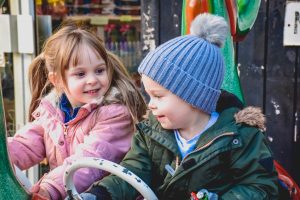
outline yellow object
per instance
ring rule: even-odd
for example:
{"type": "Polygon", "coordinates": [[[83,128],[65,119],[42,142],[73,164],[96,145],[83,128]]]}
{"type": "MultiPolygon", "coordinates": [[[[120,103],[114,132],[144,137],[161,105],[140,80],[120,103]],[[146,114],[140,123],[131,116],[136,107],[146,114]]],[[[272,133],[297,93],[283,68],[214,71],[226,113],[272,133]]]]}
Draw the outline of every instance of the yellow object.
{"type": "Polygon", "coordinates": [[[121,15],[120,17],[120,21],[123,22],[131,22],[132,20],[132,16],[128,15],[121,15]]]}

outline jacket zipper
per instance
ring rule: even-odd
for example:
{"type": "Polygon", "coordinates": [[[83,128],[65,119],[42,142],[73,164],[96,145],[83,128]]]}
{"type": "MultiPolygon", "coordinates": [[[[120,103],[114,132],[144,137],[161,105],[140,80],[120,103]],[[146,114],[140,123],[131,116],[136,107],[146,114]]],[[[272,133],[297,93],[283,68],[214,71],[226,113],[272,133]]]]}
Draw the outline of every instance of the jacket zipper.
{"type": "Polygon", "coordinates": [[[68,126],[65,126],[64,124],[64,134],[63,132],[65,145],[66,154],[69,156],[70,148],[69,150],[70,146],[66,143],[68,143],[67,136],[68,130],[68,126]]]}
{"type": "Polygon", "coordinates": [[[180,160],[178,156],[176,158],[176,164],[175,171],[176,171],[180,164],[190,155],[197,152],[202,150],[208,147],[216,140],[222,137],[226,136],[230,136],[234,135],[234,132],[226,132],[228,133],[224,133],[214,138],[204,145],[200,147],[199,147],[193,151],[189,153],[183,158],[181,162],[178,160],[180,160]]]}
{"type": "MultiPolygon", "coordinates": [[[[174,173],[172,177],[174,177],[174,174],[176,174],[176,172],[180,164],[189,156],[193,153],[197,152],[204,149],[208,147],[216,140],[222,137],[229,136],[235,135],[234,134],[234,132],[226,132],[228,133],[224,133],[214,138],[204,145],[200,147],[199,147],[192,152],[191,152],[184,157],[180,163],[180,161],[179,156],[176,156],[176,164],[174,173]]],[[[174,184],[175,180],[176,182],[178,178],[177,176],[176,178],[172,180],[171,178],[169,183],[166,189],[167,191],[169,187],[173,184],[174,184]],[[170,186],[170,182],[172,182],[171,184],[170,186]]]]}
{"type": "Polygon", "coordinates": [[[66,126],[64,126],[64,135],[65,139],[67,135],[67,131],[68,127],[66,126]]]}

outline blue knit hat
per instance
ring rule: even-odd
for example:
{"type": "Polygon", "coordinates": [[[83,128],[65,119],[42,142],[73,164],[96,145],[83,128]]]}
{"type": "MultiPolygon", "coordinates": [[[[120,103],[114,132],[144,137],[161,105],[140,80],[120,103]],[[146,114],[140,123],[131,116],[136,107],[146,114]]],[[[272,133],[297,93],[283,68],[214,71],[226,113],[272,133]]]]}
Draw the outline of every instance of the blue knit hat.
{"type": "Polygon", "coordinates": [[[224,75],[225,70],[223,56],[220,49],[228,35],[228,26],[224,18],[205,13],[207,14],[199,14],[192,23],[191,30],[191,35],[179,36],[161,45],[153,51],[148,53],[148,54],[143,60],[138,69],[140,74],[144,74],[158,83],[179,97],[193,106],[207,113],[215,112],[217,101],[220,95],[220,90],[224,75]]]}

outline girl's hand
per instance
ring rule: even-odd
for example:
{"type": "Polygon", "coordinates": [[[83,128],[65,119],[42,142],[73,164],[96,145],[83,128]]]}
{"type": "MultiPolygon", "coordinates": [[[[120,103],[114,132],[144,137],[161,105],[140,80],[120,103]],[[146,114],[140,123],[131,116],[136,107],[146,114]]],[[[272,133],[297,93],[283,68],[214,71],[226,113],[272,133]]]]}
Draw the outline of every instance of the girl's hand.
{"type": "Polygon", "coordinates": [[[42,196],[41,195],[37,193],[33,193],[32,198],[31,200],[48,200],[46,197],[42,196]]]}
{"type": "Polygon", "coordinates": [[[51,200],[51,197],[49,193],[47,193],[49,192],[41,188],[38,193],[40,196],[44,197],[48,200],[51,200]]]}
{"type": "Polygon", "coordinates": [[[32,200],[34,197],[34,196],[38,197],[34,200],[51,200],[51,197],[47,190],[46,190],[42,188],[40,188],[38,192],[39,193],[34,193],[33,196],[32,200]]]}

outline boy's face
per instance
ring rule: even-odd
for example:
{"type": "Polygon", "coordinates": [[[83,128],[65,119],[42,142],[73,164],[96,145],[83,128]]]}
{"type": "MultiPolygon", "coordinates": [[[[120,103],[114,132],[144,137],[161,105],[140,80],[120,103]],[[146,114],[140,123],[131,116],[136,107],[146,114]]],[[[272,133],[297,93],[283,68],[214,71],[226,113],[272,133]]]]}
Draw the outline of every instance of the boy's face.
{"type": "Polygon", "coordinates": [[[143,74],[142,77],[142,81],[144,85],[145,91],[149,94],[150,100],[148,106],[149,108],[160,123],[164,129],[174,129],[183,130],[191,126],[192,118],[194,116],[195,110],[192,106],[175,95],[148,77],[143,74]]]}

